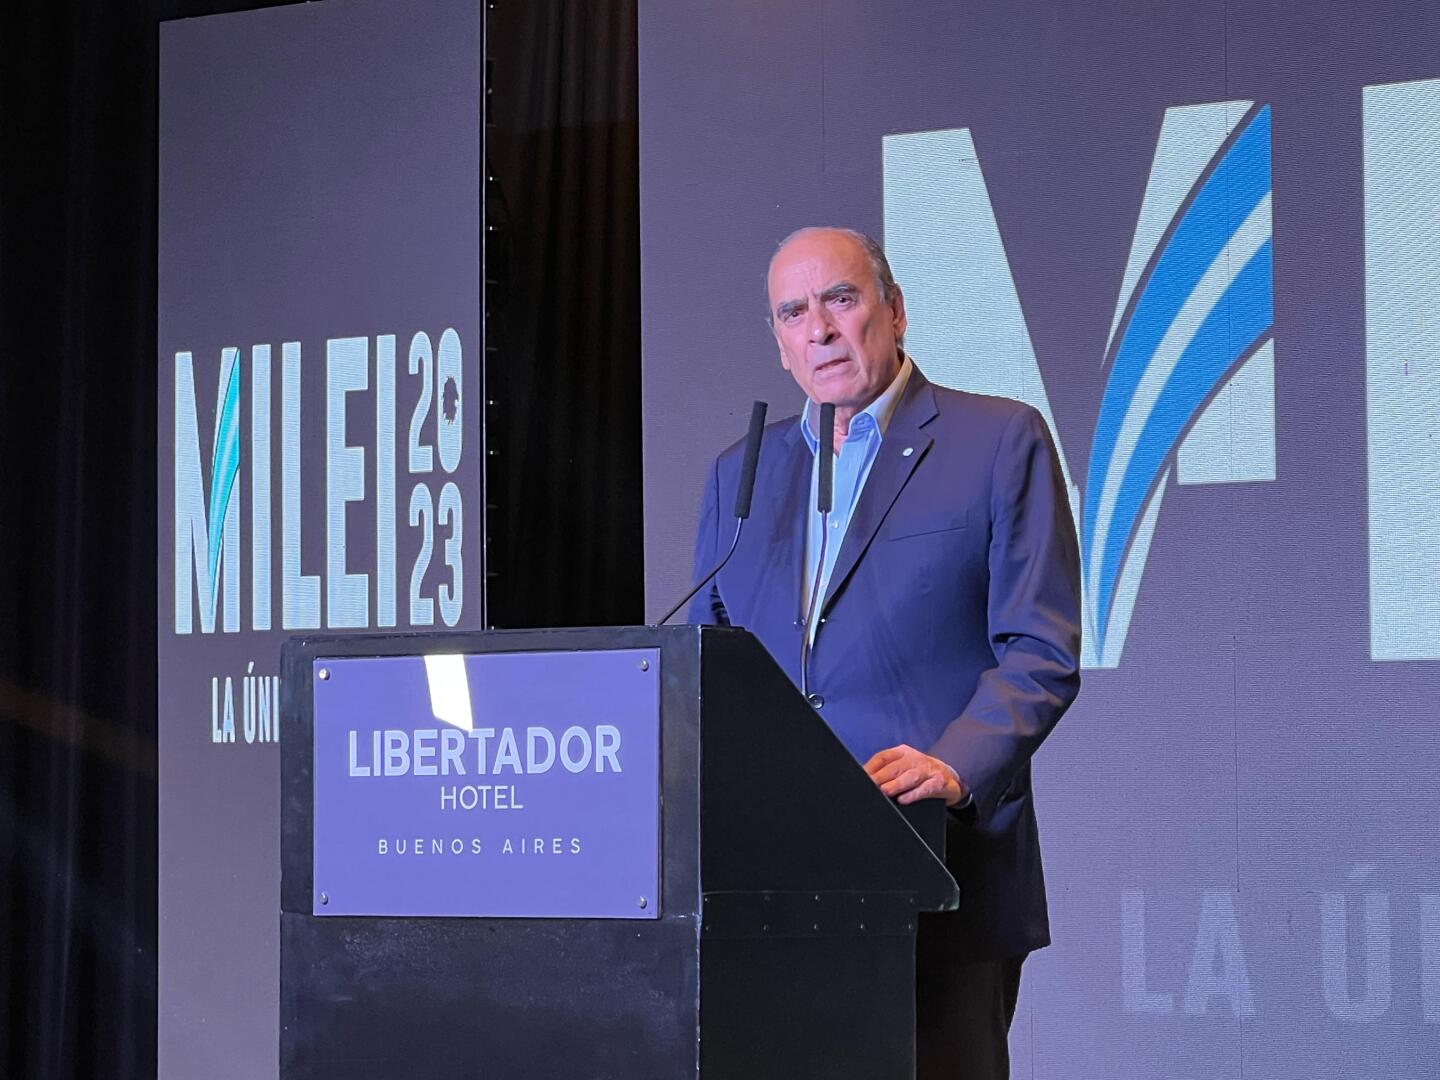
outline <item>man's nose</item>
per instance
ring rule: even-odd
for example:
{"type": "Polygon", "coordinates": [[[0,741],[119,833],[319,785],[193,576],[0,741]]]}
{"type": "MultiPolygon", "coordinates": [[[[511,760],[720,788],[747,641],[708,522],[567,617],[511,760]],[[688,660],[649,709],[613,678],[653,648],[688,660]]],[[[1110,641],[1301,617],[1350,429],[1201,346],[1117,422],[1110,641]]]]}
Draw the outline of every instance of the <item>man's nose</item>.
{"type": "Polygon", "coordinates": [[[809,307],[807,318],[807,326],[808,338],[812,343],[825,344],[832,340],[836,333],[835,328],[831,322],[823,304],[809,307]]]}

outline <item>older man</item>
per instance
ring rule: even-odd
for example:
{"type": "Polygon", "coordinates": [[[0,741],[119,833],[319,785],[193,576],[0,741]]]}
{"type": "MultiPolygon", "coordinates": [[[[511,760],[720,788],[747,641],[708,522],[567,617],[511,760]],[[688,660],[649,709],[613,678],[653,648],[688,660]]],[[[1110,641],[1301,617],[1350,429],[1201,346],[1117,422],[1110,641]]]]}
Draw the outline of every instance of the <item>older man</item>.
{"type": "MultiPolygon", "coordinates": [[[[762,445],[753,519],[736,557],[691,607],[693,621],[747,626],[758,637],[885,793],[903,802],[939,797],[950,806],[947,861],[962,890],[961,909],[923,920],[917,947],[918,1076],[951,1080],[1008,1077],[1008,1037],[1024,956],[1050,942],[1029,760],[1079,690],[1079,558],[1064,486],[1049,430],[1034,408],[1012,401],[933,386],[901,348],[906,322],[904,299],[878,243],[852,230],[807,227],[786,238],[772,258],[767,277],[769,312],[781,362],[808,399],[802,415],[768,425],[762,445]],[[814,506],[819,403],[835,404],[835,492],[826,538],[814,506]]],[[[722,508],[732,504],[741,450],[734,446],[717,460],[706,485],[696,548],[696,567],[708,567],[729,537],[722,508]]]]}

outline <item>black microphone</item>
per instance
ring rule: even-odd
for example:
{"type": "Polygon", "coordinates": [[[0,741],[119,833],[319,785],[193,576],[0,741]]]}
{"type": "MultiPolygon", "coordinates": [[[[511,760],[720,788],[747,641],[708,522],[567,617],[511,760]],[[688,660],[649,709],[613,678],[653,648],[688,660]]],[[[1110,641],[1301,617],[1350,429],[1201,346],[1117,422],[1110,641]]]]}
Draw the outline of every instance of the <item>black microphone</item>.
{"type": "Polygon", "coordinates": [[[750,514],[758,460],[768,406],[764,401],[754,401],[736,496],[734,515],[737,520],[736,529],[728,550],[718,563],[696,583],[686,595],[652,625],[662,626],[683,607],[722,570],[737,548],[743,524],[750,514]]]}
{"type": "Polygon", "coordinates": [[[820,594],[827,548],[829,528],[828,516],[833,508],[834,425],[835,407],[833,403],[820,404],[817,455],[816,511],[821,518],[818,559],[810,593],[810,598],[802,629],[801,662],[801,693],[809,699],[808,664],[811,650],[812,624],[821,603],[820,594]]]}
{"type": "Polygon", "coordinates": [[[817,513],[828,514],[833,508],[834,419],[835,415],[835,404],[825,403],[820,406],[819,431],[819,464],[817,502],[817,513]]]}
{"type": "Polygon", "coordinates": [[[748,518],[750,512],[758,460],[768,406],[765,402],[757,401],[752,404],[752,411],[735,503],[734,516],[742,521],[748,518]]]}

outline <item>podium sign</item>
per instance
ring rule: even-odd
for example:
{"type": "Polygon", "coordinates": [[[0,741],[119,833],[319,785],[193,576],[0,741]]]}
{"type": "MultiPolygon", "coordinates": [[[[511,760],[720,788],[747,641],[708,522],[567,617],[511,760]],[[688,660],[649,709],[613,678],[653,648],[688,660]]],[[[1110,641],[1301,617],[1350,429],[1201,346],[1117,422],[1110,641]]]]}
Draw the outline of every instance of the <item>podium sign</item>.
{"type": "Polygon", "coordinates": [[[659,914],[660,770],[659,649],[616,649],[575,652],[504,652],[470,655],[395,656],[315,659],[313,666],[313,915],[654,919],[659,914]]]}

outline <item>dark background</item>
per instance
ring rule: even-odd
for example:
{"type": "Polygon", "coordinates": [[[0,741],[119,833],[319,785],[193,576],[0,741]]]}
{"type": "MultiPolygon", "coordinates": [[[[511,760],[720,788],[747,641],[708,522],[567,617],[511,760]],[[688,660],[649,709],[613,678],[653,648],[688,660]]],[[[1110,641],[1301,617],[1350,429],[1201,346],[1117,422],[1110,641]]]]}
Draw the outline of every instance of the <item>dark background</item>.
{"type": "MultiPolygon", "coordinates": [[[[157,22],[267,5],[189,0],[61,3],[9,0],[0,13],[0,449],[0,797],[0,983],[0,1074],[9,1077],[141,1077],[156,1072],[156,736],[155,567],[157,22]]],[[[501,1],[487,13],[490,100],[487,265],[489,442],[489,621],[498,626],[634,623],[641,620],[639,280],[635,0],[501,1]]]]}

